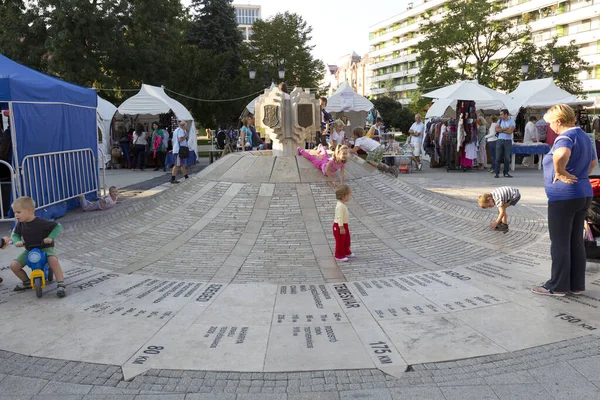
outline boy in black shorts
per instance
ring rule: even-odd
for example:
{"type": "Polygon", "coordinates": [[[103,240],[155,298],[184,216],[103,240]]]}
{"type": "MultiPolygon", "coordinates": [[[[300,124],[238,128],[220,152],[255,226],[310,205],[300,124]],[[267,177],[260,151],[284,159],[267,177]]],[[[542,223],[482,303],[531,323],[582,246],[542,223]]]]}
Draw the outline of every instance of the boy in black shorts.
{"type": "Polygon", "coordinates": [[[478,202],[481,208],[490,208],[496,206],[498,209],[498,217],[490,225],[490,229],[501,231],[505,233],[508,232],[507,216],[506,209],[510,206],[514,206],[517,204],[521,197],[519,190],[511,187],[506,186],[495,189],[490,193],[485,193],[479,196],[478,202]]]}

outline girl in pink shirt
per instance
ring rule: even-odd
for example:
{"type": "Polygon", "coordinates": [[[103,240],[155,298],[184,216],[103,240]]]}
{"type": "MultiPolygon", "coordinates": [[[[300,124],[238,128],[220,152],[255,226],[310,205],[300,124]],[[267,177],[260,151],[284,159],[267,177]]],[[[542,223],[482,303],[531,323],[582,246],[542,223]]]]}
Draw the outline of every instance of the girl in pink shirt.
{"type": "Polygon", "coordinates": [[[347,153],[348,147],[345,145],[337,145],[331,159],[329,156],[326,149],[320,144],[316,152],[316,156],[311,154],[298,146],[298,154],[304,157],[313,163],[314,166],[321,170],[323,174],[327,176],[334,185],[338,184],[335,180],[334,175],[339,169],[340,173],[340,180],[339,185],[344,183],[344,169],[347,158],[347,153]]]}

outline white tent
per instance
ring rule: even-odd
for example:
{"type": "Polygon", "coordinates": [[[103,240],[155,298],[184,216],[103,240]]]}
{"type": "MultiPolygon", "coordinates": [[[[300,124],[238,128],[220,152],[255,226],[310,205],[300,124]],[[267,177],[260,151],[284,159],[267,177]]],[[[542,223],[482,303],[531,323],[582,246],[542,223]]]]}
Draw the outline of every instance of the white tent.
{"type": "Polygon", "coordinates": [[[98,157],[104,156],[104,159],[100,166],[104,167],[111,159],[111,134],[110,129],[112,120],[118,109],[114,105],[98,96],[97,114],[97,119],[98,129],[100,130],[102,141],[98,140],[98,148],[103,152],[102,156],[99,152],[98,157]]]}
{"type": "Polygon", "coordinates": [[[516,90],[508,94],[512,99],[511,107],[517,111],[521,108],[528,108],[547,109],[557,104],[566,104],[572,106],[589,106],[594,104],[594,100],[582,100],[555,85],[553,78],[539,79],[520,82],[516,90]]]}
{"type": "MultiPolygon", "coordinates": [[[[457,100],[476,101],[478,109],[486,109],[480,107],[484,106],[496,108],[498,104],[501,104],[500,108],[507,108],[511,114],[516,114],[519,108],[511,109],[512,100],[509,96],[479,84],[477,80],[464,80],[444,87],[425,94],[422,96],[431,98],[453,100],[457,100]]],[[[445,107],[442,112],[447,109],[445,107]]]]}
{"type": "MultiPolygon", "coordinates": [[[[254,114],[255,112],[255,105],[257,101],[262,95],[259,95],[250,102],[246,107],[246,108],[250,113],[254,114]]],[[[272,82],[270,87],[268,88],[271,89],[277,87],[274,82],[272,82]]]]}
{"type": "MultiPolygon", "coordinates": [[[[445,116],[455,118],[456,114],[455,108],[456,106],[457,100],[453,99],[437,99],[431,106],[428,110],[425,118],[429,118],[440,117],[445,116]]],[[[493,111],[497,113],[505,107],[504,103],[500,101],[480,101],[476,103],[477,110],[488,111],[493,111]]]]}
{"type": "MultiPolygon", "coordinates": [[[[172,110],[176,117],[179,121],[187,121],[189,129],[189,136],[195,143],[196,135],[196,130],[193,118],[190,112],[181,103],[167,95],[162,87],[158,87],[144,84],[143,83],[139,93],[128,99],[118,107],[118,113],[124,115],[154,115],[165,114],[172,110]]],[[[197,154],[197,146],[190,146],[190,150],[197,154]]]]}
{"type": "Polygon", "coordinates": [[[373,103],[363,96],[355,92],[349,84],[348,82],[343,82],[338,88],[328,99],[326,108],[328,112],[364,111],[367,112],[374,108],[373,103]]]}

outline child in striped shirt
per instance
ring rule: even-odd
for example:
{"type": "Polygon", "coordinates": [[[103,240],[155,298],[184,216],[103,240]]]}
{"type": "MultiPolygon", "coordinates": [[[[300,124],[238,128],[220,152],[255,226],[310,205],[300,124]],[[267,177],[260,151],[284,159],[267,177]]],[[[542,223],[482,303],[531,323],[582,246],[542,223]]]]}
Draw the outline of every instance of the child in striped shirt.
{"type": "Polygon", "coordinates": [[[485,193],[479,196],[478,202],[481,208],[490,208],[496,206],[498,209],[498,217],[490,225],[490,229],[501,231],[505,233],[508,232],[507,216],[506,209],[510,206],[514,206],[517,204],[521,197],[519,190],[515,188],[505,186],[493,190],[491,193],[485,193]]]}

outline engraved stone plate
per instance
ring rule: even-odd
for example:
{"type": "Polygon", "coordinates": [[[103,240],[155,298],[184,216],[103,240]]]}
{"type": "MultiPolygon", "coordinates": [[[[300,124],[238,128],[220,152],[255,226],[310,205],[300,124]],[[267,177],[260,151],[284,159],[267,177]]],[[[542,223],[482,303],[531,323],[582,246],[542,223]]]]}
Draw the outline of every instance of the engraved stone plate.
{"type": "Polygon", "coordinates": [[[330,369],[349,369],[372,368],[374,365],[353,328],[349,323],[335,324],[309,325],[305,324],[272,326],[265,364],[265,372],[288,371],[304,371],[330,369]]]}
{"type": "Polygon", "coordinates": [[[448,270],[444,271],[432,272],[397,278],[400,282],[405,284],[418,293],[447,311],[452,312],[461,310],[487,306],[504,302],[505,300],[484,292],[472,285],[467,284],[471,277],[463,276],[455,271],[448,270]]]}
{"type": "Polygon", "coordinates": [[[555,318],[525,308],[515,304],[505,303],[481,309],[476,309],[455,313],[454,316],[495,342],[510,351],[514,351],[564,340],[585,335],[586,332],[578,327],[578,323],[561,322],[555,318]]]}
{"type": "Polygon", "coordinates": [[[441,314],[446,312],[443,308],[429,301],[406,285],[402,283],[397,279],[392,278],[390,279],[374,279],[366,281],[352,282],[351,286],[376,319],[384,319],[399,318],[418,315],[432,315],[441,314]]]}
{"type": "Polygon", "coordinates": [[[143,344],[159,330],[166,321],[137,319],[134,321],[113,316],[104,316],[99,318],[95,318],[78,328],[67,325],[72,333],[64,335],[50,345],[43,348],[36,352],[34,356],[73,360],[106,364],[115,364],[120,365],[127,361],[143,344]]]}
{"type": "Polygon", "coordinates": [[[314,108],[313,104],[297,104],[297,117],[298,125],[304,128],[307,128],[313,125],[314,118],[313,113],[314,108]]]}
{"type": "Polygon", "coordinates": [[[345,314],[350,321],[361,341],[376,367],[381,370],[396,377],[400,377],[406,371],[406,363],[388,336],[360,300],[356,290],[351,290],[349,283],[329,284],[345,314]]]}
{"type": "Polygon", "coordinates": [[[505,352],[506,350],[464,323],[450,315],[412,317],[400,319],[378,321],[408,364],[414,364],[467,358],[505,352]]]}
{"type": "Polygon", "coordinates": [[[221,295],[206,309],[196,321],[197,324],[219,324],[270,325],[273,315],[273,308],[276,296],[277,285],[265,284],[230,284],[225,289],[221,295]]]}
{"type": "Polygon", "coordinates": [[[160,350],[160,358],[153,362],[153,368],[231,371],[252,372],[261,372],[263,368],[269,333],[270,326],[263,326],[236,324],[226,325],[216,325],[194,324],[186,331],[175,336],[171,335],[169,340],[159,346],[165,348],[160,350]]]}
{"type": "MultiPolygon", "coordinates": [[[[29,307],[7,311],[3,309],[2,316],[7,323],[0,324],[0,334],[2,338],[0,342],[0,350],[15,351],[28,355],[33,355],[40,351],[45,349],[58,339],[66,336],[93,320],[92,316],[82,313],[72,313],[61,310],[55,310],[47,306],[35,308],[29,307]],[[27,340],[24,336],[35,338],[35,340],[27,340]]],[[[36,298],[34,293],[19,293],[24,297],[34,297],[41,304],[41,300],[36,298]]],[[[58,358],[67,358],[64,354],[58,358]]],[[[80,360],[76,356],[74,360],[80,360]]]]}
{"type": "Polygon", "coordinates": [[[275,105],[264,105],[264,111],[263,124],[269,128],[273,128],[277,126],[280,122],[279,117],[279,106],[275,105]]]}
{"type": "Polygon", "coordinates": [[[348,322],[348,321],[329,286],[325,284],[300,284],[296,285],[282,285],[278,287],[274,313],[273,316],[273,325],[306,324],[334,324],[348,322]]]}

